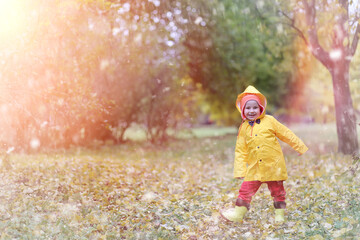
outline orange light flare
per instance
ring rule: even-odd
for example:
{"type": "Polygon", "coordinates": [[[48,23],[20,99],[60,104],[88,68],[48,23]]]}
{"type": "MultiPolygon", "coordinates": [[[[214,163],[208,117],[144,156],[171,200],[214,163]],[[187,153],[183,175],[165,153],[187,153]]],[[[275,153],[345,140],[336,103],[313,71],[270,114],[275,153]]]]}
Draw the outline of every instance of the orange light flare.
{"type": "Polygon", "coordinates": [[[36,20],[36,11],[39,1],[37,0],[0,0],[0,112],[1,116],[0,123],[1,126],[0,141],[4,140],[15,139],[15,131],[12,131],[11,124],[15,121],[21,121],[20,113],[21,101],[27,93],[23,91],[25,84],[22,75],[23,73],[21,67],[22,62],[26,61],[23,54],[27,41],[25,40],[28,36],[30,31],[32,31],[37,27],[33,20],[36,20]]]}
{"type": "Polygon", "coordinates": [[[307,90],[307,84],[309,80],[311,73],[312,69],[311,58],[311,54],[305,43],[300,39],[296,39],[293,44],[294,44],[296,51],[295,62],[295,66],[296,70],[293,78],[293,82],[291,88],[287,97],[287,106],[290,115],[288,121],[302,121],[307,120],[304,118],[304,114],[307,114],[306,101],[310,100],[306,94],[307,90]]]}

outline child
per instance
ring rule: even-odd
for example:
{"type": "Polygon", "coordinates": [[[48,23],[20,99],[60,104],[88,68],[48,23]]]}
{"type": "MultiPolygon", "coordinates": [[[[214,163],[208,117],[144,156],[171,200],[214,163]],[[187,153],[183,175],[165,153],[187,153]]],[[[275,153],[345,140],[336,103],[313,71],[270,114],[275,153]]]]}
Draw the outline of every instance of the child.
{"type": "Polygon", "coordinates": [[[305,144],[291,131],[286,127],[277,121],[274,117],[265,114],[267,102],[265,96],[252,86],[248,86],[243,93],[239,94],[236,103],[237,109],[240,111],[243,121],[240,127],[236,143],[234,167],[234,178],[244,179],[240,189],[235,208],[220,213],[225,219],[235,222],[241,222],[244,216],[250,207],[250,203],[253,195],[257,192],[262,183],[266,183],[274,200],[275,214],[275,223],[280,224],[284,222],[284,212],[286,207],[285,198],[286,193],[282,182],[287,179],[287,174],[284,157],[279,143],[277,138],[288,144],[301,155],[308,150],[305,144]]]}

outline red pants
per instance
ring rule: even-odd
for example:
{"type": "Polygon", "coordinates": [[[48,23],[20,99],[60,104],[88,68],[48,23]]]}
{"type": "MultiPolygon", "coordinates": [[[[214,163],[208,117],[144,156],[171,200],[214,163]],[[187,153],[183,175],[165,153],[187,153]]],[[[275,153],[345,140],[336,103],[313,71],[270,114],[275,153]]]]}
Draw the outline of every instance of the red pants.
{"type": "Polygon", "coordinates": [[[250,203],[253,195],[257,192],[262,183],[267,183],[269,189],[274,200],[274,204],[275,208],[285,208],[286,206],[285,200],[286,192],[283,185],[283,181],[270,181],[266,182],[254,181],[244,181],[240,187],[238,199],[236,203],[237,206],[245,206],[248,208],[250,207],[250,203]]]}

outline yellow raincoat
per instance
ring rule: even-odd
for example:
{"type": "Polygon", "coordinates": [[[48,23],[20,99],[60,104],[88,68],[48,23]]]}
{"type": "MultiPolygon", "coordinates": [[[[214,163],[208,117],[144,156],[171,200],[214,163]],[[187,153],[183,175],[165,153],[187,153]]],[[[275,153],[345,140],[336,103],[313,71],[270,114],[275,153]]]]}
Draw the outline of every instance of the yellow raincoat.
{"type": "MultiPolygon", "coordinates": [[[[266,106],[266,99],[254,86],[248,86],[245,91],[238,96],[236,103],[237,108],[241,112],[240,100],[247,94],[254,94],[258,96],[260,100],[260,103],[264,109],[258,119],[260,119],[260,124],[256,123],[252,126],[250,125],[248,120],[244,119],[239,129],[235,150],[234,173],[234,177],[245,177],[244,181],[259,181],[263,182],[268,181],[279,181],[288,179],[287,172],[284,158],[281,147],[277,139],[277,138],[291,146],[296,151],[301,154],[305,153],[308,149],[306,145],[290,130],[279,122],[272,116],[265,114],[266,106]]],[[[244,118],[243,114],[240,115],[244,118]]]]}

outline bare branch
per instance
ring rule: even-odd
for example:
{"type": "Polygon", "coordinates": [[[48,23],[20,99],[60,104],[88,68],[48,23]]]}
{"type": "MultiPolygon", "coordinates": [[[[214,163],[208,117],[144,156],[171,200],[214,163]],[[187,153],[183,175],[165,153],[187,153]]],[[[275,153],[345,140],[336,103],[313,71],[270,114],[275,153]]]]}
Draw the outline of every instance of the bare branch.
{"type": "Polygon", "coordinates": [[[304,41],[306,45],[309,45],[308,41],[307,40],[307,39],[304,34],[299,28],[295,26],[295,20],[287,15],[285,12],[281,11],[279,12],[288,19],[289,19],[290,23],[284,23],[286,24],[293,28],[304,41]]]}
{"type": "Polygon", "coordinates": [[[352,20],[351,23],[349,19],[349,24],[351,27],[355,24],[359,22],[360,18],[360,17],[356,15],[352,20]]]}
{"type": "Polygon", "coordinates": [[[315,0],[312,0],[310,5],[308,1],[304,0],[303,1],[306,19],[307,26],[308,28],[309,40],[312,54],[326,67],[328,68],[332,67],[328,64],[330,63],[329,58],[329,53],[323,49],[319,42],[317,32],[316,20],[315,22],[316,15],[315,0]]]}
{"type": "Polygon", "coordinates": [[[358,22],[357,26],[356,31],[354,35],[350,50],[351,57],[352,55],[353,57],[356,51],[359,39],[360,31],[360,25],[358,22]]]}
{"type": "MultiPolygon", "coordinates": [[[[309,45],[306,37],[302,31],[297,27],[295,25],[295,20],[287,15],[286,13],[280,10],[277,12],[281,14],[291,22],[289,23],[284,21],[273,22],[271,23],[278,24],[276,23],[284,24],[288,25],[296,31],[298,36],[302,38],[307,46],[309,45]]],[[[259,16],[261,20],[265,22],[267,19],[267,18],[263,16],[263,15],[257,7],[255,5],[255,9],[259,16]]],[[[264,45],[264,48],[268,49],[271,54],[271,51],[264,45]]]]}

